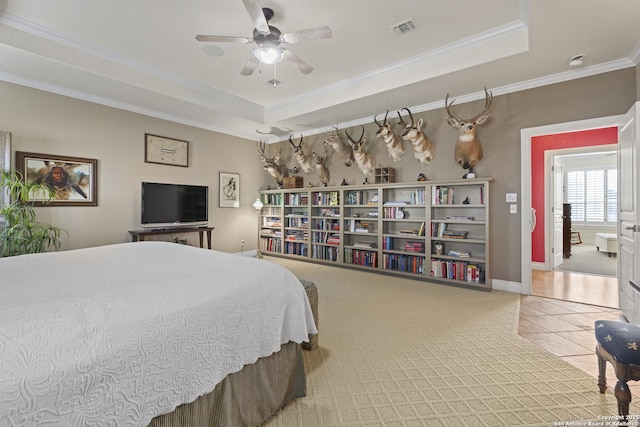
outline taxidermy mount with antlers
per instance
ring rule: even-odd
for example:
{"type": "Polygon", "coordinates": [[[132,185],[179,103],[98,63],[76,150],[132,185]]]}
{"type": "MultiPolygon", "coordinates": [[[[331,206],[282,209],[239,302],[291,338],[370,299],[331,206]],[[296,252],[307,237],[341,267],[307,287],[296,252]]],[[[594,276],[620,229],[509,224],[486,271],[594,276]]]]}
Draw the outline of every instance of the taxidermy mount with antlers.
{"type": "Polygon", "coordinates": [[[358,141],[353,140],[345,129],[345,133],[352,148],[354,159],[358,167],[364,175],[372,175],[375,169],[375,160],[373,156],[369,153],[364,151],[363,147],[366,142],[366,137],[363,136],[365,131],[364,126],[360,126],[362,127],[362,132],[360,137],[358,141]]]}
{"type": "Polygon", "coordinates": [[[267,157],[265,154],[265,142],[261,140],[258,144],[257,149],[259,159],[263,162],[264,169],[273,177],[279,186],[282,186],[283,179],[289,176],[289,171],[286,165],[279,163],[280,157],[280,147],[276,151],[276,155],[273,157],[267,157]]]}
{"type": "Polygon", "coordinates": [[[327,186],[330,179],[330,173],[328,169],[325,164],[328,157],[328,153],[327,152],[326,147],[323,143],[323,155],[316,154],[315,149],[312,153],[313,158],[315,162],[315,168],[318,175],[323,186],[323,188],[327,186]]]}
{"type": "Polygon", "coordinates": [[[410,142],[413,146],[415,158],[423,165],[429,164],[434,157],[435,153],[435,149],[433,144],[421,130],[423,123],[423,119],[420,118],[416,127],[415,121],[411,112],[408,108],[404,108],[401,110],[406,110],[410,117],[412,123],[405,123],[399,111],[398,116],[400,120],[397,124],[402,124],[405,126],[405,130],[401,138],[410,142]]]}
{"type": "Polygon", "coordinates": [[[383,140],[387,148],[390,158],[394,161],[399,161],[406,151],[404,141],[400,136],[396,135],[392,132],[390,120],[388,118],[388,109],[382,123],[377,122],[377,114],[374,118],[374,122],[379,127],[375,135],[383,140]]]}
{"type": "Polygon", "coordinates": [[[492,115],[488,111],[493,99],[492,93],[488,91],[485,86],[485,105],[483,111],[476,115],[470,119],[464,119],[453,115],[450,109],[455,101],[455,99],[448,103],[448,92],[445,99],[445,107],[448,114],[447,123],[453,127],[458,129],[458,133],[454,156],[457,163],[463,168],[468,170],[468,173],[463,176],[463,178],[475,178],[474,167],[480,162],[483,157],[483,148],[476,136],[477,125],[483,124],[492,115]]]}
{"type": "Polygon", "coordinates": [[[354,157],[352,149],[344,142],[338,132],[338,126],[334,126],[334,130],[330,131],[328,138],[324,141],[324,145],[330,145],[339,155],[343,160],[344,166],[351,166],[354,161],[354,157]]]}
{"type": "Polygon", "coordinates": [[[301,133],[300,137],[300,141],[298,144],[294,143],[291,136],[289,136],[289,142],[293,148],[293,152],[294,156],[300,165],[304,173],[308,173],[312,172],[314,168],[312,156],[304,153],[303,148],[303,136],[301,133]]]}

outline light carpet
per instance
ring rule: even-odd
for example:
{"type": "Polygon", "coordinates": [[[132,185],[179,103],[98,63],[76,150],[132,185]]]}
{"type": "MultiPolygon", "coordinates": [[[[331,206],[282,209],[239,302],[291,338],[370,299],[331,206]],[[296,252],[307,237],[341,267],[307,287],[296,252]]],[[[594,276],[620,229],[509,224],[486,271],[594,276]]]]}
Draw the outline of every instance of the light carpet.
{"type": "MultiPolygon", "coordinates": [[[[519,294],[498,291],[486,292],[441,285],[317,264],[267,257],[264,261],[282,264],[300,277],[316,282],[319,295],[319,349],[304,352],[307,381],[307,397],[295,400],[264,424],[269,427],[300,426],[530,426],[584,425],[617,415],[617,403],[611,389],[601,395],[595,378],[530,343],[517,335],[519,311],[519,294]]],[[[631,414],[640,414],[639,406],[632,401],[631,414]]],[[[608,365],[609,375],[614,374],[608,365]]]]}
{"type": "Polygon", "coordinates": [[[617,259],[615,254],[612,254],[610,258],[607,253],[603,252],[597,250],[595,245],[583,243],[571,246],[571,258],[563,258],[563,262],[554,270],[558,271],[577,272],[591,274],[609,276],[616,276],[617,272],[617,259]]]}

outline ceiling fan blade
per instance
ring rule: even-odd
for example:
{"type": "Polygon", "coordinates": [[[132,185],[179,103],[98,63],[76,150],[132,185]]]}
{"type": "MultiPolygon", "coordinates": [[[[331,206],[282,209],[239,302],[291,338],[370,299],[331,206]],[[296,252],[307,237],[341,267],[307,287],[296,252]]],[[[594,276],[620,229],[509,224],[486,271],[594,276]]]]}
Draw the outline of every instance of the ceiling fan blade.
{"type": "Polygon", "coordinates": [[[306,40],[327,39],[332,37],[332,31],[329,26],[320,27],[297,31],[286,33],[282,35],[282,38],[285,43],[293,43],[297,42],[301,40],[306,40]]]}
{"type": "Polygon", "coordinates": [[[254,24],[255,28],[261,33],[266,35],[270,33],[268,23],[259,0],[242,0],[254,24]]]}
{"type": "Polygon", "coordinates": [[[243,43],[248,44],[253,42],[252,38],[242,37],[227,36],[207,35],[197,35],[196,40],[203,42],[224,42],[239,43],[243,43]]]}
{"type": "Polygon", "coordinates": [[[247,76],[252,75],[255,70],[259,64],[259,61],[252,55],[245,65],[240,74],[244,76],[247,76]]]}
{"type": "Polygon", "coordinates": [[[284,58],[288,60],[294,67],[304,74],[308,74],[313,71],[313,67],[308,64],[299,57],[286,49],[282,49],[284,56],[284,58]]]}

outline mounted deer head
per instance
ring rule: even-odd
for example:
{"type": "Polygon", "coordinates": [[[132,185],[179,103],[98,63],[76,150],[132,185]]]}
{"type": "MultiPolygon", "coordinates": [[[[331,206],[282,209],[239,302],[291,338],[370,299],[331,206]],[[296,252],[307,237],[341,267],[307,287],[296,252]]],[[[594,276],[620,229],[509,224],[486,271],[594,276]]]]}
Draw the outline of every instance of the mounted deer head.
{"type": "Polygon", "coordinates": [[[317,173],[323,186],[327,186],[330,179],[330,173],[328,169],[325,164],[328,157],[326,147],[323,143],[323,154],[317,154],[314,149],[312,154],[315,164],[316,173],[317,173]]]}
{"type": "Polygon", "coordinates": [[[289,171],[285,165],[279,163],[280,157],[280,150],[278,146],[275,157],[267,157],[265,154],[265,142],[261,140],[258,144],[257,149],[259,159],[263,162],[264,169],[275,179],[279,186],[281,186],[284,178],[289,176],[289,171]]]}
{"type": "Polygon", "coordinates": [[[304,173],[308,173],[312,172],[314,168],[312,156],[304,153],[303,148],[303,136],[301,133],[300,137],[300,141],[298,144],[294,143],[291,136],[289,136],[289,142],[293,148],[293,152],[294,156],[298,162],[302,169],[304,173]]]}
{"type": "Polygon", "coordinates": [[[388,109],[382,122],[381,124],[377,120],[377,114],[374,118],[374,121],[378,127],[376,134],[376,136],[382,139],[386,145],[389,155],[393,161],[398,161],[406,153],[404,141],[400,136],[396,135],[392,132],[390,121],[388,118],[388,109]]]}
{"type": "Polygon", "coordinates": [[[353,153],[351,149],[342,139],[338,131],[338,126],[334,126],[334,130],[330,131],[328,138],[324,141],[324,145],[330,145],[339,155],[343,160],[344,166],[350,166],[354,163],[354,158],[353,153]]]}
{"type": "Polygon", "coordinates": [[[464,178],[471,178],[476,177],[472,169],[483,159],[483,148],[476,136],[476,130],[478,125],[482,125],[492,114],[487,112],[492,103],[493,99],[492,93],[488,91],[485,86],[485,105],[483,111],[479,113],[470,119],[464,119],[454,116],[451,111],[451,107],[455,101],[455,99],[448,103],[449,94],[447,93],[445,100],[445,107],[448,114],[447,123],[453,127],[458,129],[458,133],[454,156],[456,162],[464,169],[468,169],[468,173],[464,175],[464,178]]]}
{"type": "Polygon", "coordinates": [[[375,160],[373,156],[369,153],[364,151],[363,147],[366,142],[366,137],[363,136],[365,131],[364,126],[360,126],[362,127],[362,132],[360,137],[357,141],[353,140],[345,129],[345,133],[352,148],[354,159],[358,167],[364,175],[373,175],[375,168],[375,160]]]}
{"type": "Polygon", "coordinates": [[[398,112],[399,122],[397,123],[405,126],[405,130],[401,138],[410,142],[414,149],[414,156],[423,165],[429,164],[434,157],[435,153],[435,149],[433,144],[421,130],[423,124],[423,120],[421,117],[416,125],[411,111],[407,108],[403,108],[401,111],[406,110],[408,113],[412,123],[406,123],[402,118],[400,112],[398,112]]]}

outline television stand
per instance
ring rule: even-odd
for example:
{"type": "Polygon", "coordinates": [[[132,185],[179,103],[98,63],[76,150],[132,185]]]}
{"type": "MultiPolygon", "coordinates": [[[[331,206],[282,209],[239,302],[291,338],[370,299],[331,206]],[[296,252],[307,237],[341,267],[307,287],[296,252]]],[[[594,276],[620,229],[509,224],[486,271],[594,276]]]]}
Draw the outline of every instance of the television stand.
{"type": "Polygon", "coordinates": [[[204,234],[206,231],[208,248],[211,249],[211,241],[212,230],[216,227],[207,227],[203,226],[201,227],[184,227],[174,228],[129,230],[132,237],[132,242],[143,241],[145,240],[146,236],[156,235],[179,234],[194,232],[199,232],[199,240],[200,248],[203,248],[204,240],[204,234]]]}

